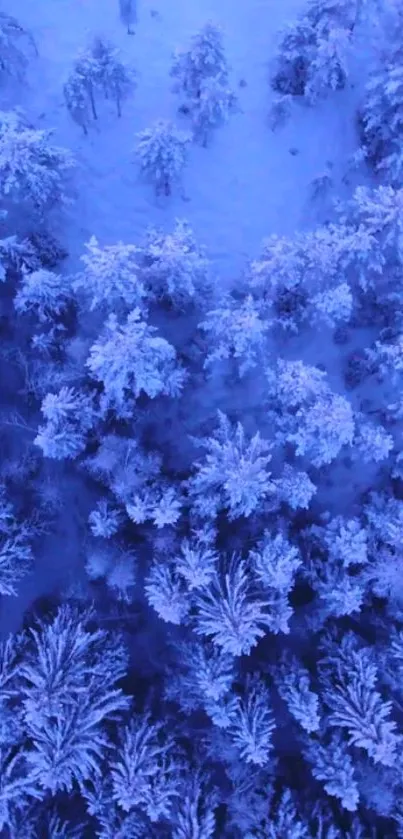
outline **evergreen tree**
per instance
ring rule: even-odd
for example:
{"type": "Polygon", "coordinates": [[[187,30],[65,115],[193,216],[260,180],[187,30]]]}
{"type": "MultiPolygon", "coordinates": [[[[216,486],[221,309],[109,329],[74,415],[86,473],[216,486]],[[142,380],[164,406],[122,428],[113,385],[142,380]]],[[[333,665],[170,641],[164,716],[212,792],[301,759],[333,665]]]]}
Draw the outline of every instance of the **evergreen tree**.
{"type": "Polygon", "coordinates": [[[138,134],[138,141],[136,149],[136,156],[139,162],[140,168],[145,177],[153,183],[157,195],[162,194],[169,196],[175,182],[179,181],[187,160],[187,149],[192,137],[187,133],[176,129],[172,123],[159,119],[154,125],[138,134]]]}

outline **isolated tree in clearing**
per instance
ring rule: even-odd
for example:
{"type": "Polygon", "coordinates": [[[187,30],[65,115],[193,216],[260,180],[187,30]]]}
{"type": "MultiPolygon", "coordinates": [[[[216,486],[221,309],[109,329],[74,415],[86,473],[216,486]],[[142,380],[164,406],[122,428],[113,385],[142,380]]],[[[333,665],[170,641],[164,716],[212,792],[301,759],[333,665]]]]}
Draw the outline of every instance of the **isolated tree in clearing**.
{"type": "Polygon", "coordinates": [[[170,195],[174,183],[180,180],[181,175],[187,161],[187,148],[191,141],[191,135],[178,129],[169,121],[159,120],[150,127],[137,135],[138,139],[136,150],[136,155],[139,161],[141,170],[146,177],[154,184],[157,195],[161,194],[170,195]]]}

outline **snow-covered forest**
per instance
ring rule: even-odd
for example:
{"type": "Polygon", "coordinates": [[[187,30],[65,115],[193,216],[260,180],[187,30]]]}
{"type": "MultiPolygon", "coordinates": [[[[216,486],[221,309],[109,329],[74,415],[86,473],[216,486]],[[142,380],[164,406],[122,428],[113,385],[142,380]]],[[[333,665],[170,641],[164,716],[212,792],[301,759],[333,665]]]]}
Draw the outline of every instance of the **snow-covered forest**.
{"type": "Polygon", "coordinates": [[[123,0],[0,0],[0,838],[12,839],[393,839],[403,832],[403,0],[195,0],[191,3],[123,0]]]}

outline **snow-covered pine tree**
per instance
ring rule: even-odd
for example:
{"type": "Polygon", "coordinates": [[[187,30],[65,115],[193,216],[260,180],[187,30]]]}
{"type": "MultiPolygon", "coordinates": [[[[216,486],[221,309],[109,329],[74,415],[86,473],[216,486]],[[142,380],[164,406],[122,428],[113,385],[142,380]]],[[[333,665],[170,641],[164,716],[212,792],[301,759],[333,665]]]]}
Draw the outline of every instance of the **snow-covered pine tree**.
{"type": "Polygon", "coordinates": [[[307,457],[314,466],[319,467],[335,459],[343,446],[352,444],[355,430],[354,413],[350,402],[344,397],[331,391],[326,381],[326,375],[321,370],[298,361],[285,361],[280,359],[277,364],[277,373],[268,370],[269,395],[278,399],[277,416],[279,434],[284,436],[284,440],[295,445],[297,455],[307,457]]]}
{"type": "Polygon", "coordinates": [[[218,411],[218,426],[211,437],[193,441],[206,450],[205,459],[195,464],[196,473],[188,482],[190,497],[196,511],[200,514],[209,518],[217,514],[218,510],[227,508],[230,519],[242,516],[249,517],[266,498],[270,497],[275,491],[268,465],[271,460],[272,443],[261,438],[258,432],[249,440],[241,423],[232,425],[227,416],[218,411]]]}
{"type": "Polygon", "coordinates": [[[82,76],[74,70],[69,76],[63,87],[64,96],[67,108],[73,120],[82,127],[84,134],[88,136],[88,127],[91,120],[91,108],[87,93],[82,76]]]}
{"type": "Polygon", "coordinates": [[[131,35],[136,34],[132,28],[137,22],[137,0],[118,0],[120,13],[120,18],[122,22],[127,28],[127,34],[131,35]]]}
{"type": "Polygon", "coordinates": [[[308,101],[313,102],[318,98],[327,95],[328,91],[340,89],[345,86],[348,70],[347,58],[351,47],[352,34],[359,15],[360,0],[346,0],[339,2],[332,0],[313,0],[306,10],[295,23],[288,25],[284,32],[277,60],[277,71],[272,81],[273,87],[282,94],[304,95],[308,101]]]}
{"type": "Polygon", "coordinates": [[[271,759],[271,752],[273,748],[272,734],[276,726],[271,708],[270,693],[264,681],[256,673],[246,677],[242,696],[237,696],[229,700],[227,711],[230,723],[228,729],[228,734],[239,752],[242,759],[247,763],[259,766],[265,766],[271,759]]]}
{"type": "Polygon", "coordinates": [[[0,72],[8,76],[14,77],[19,81],[24,81],[28,64],[28,58],[27,53],[38,55],[37,47],[32,35],[12,16],[2,11],[0,14],[0,72]]]}
{"type": "Polygon", "coordinates": [[[0,595],[14,596],[18,595],[17,583],[31,570],[33,563],[33,554],[29,536],[29,527],[18,521],[12,505],[6,499],[5,491],[0,487],[0,595]]]}
{"type": "Polygon", "coordinates": [[[51,143],[52,131],[33,129],[19,111],[1,111],[0,116],[0,194],[9,201],[21,205],[27,204],[30,210],[36,212],[40,217],[55,205],[64,204],[69,201],[67,194],[67,176],[76,164],[70,152],[51,143]]]}
{"type": "Polygon", "coordinates": [[[153,183],[157,195],[162,194],[169,196],[175,183],[179,181],[187,161],[187,150],[191,140],[191,135],[186,132],[179,130],[169,121],[159,120],[149,128],[137,134],[138,141],[135,151],[141,170],[145,177],[153,183]]]}
{"type": "Polygon", "coordinates": [[[147,289],[148,294],[158,302],[166,301],[175,309],[184,310],[190,306],[204,308],[212,285],[209,269],[209,263],[204,254],[204,249],[197,244],[192,229],[186,220],[177,219],[173,230],[170,234],[154,228],[149,229],[144,242],[139,249],[139,264],[141,268],[141,278],[147,289]]]}
{"type": "Polygon", "coordinates": [[[304,752],[305,757],[310,765],[313,776],[324,784],[324,788],[329,795],[339,799],[343,807],[350,812],[356,812],[359,801],[359,790],[354,771],[354,765],[346,744],[339,733],[331,736],[328,743],[324,744],[320,742],[311,742],[304,752]]]}
{"type": "Polygon", "coordinates": [[[309,672],[294,655],[284,651],[278,663],[272,669],[273,676],[280,696],[286,704],[289,712],[305,731],[309,733],[318,731],[321,723],[319,709],[319,699],[316,693],[311,689],[309,672]]]}
{"type": "Polygon", "coordinates": [[[377,171],[383,171],[387,172],[388,181],[396,185],[403,185],[403,156],[400,139],[403,131],[403,74],[400,29],[397,44],[392,42],[389,55],[383,67],[374,71],[367,82],[365,96],[359,114],[361,133],[361,140],[366,158],[377,171]]]}
{"type": "Polygon", "coordinates": [[[72,288],[70,279],[64,275],[59,275],[45,269],[41,269],[29,273],[24,271],[21,276],[20,286],[14,300],[15,308],[18,314],[33,312],[42,324],[60,315],[67,307],[72,297],[72,288]]]}
{"type": "Polygon", "coordinates": [[[248,655],[252,649],[271,627],[271,618],[267,608],[268,604],[263,596],[259,596],[253,577],[248,573],[246,561],[235,555],[231,559],[224,573],[217,572],[209,587],[202,590],[194,597],[195,612],[194,621],[196,634],[210,638],[225,653],[233,656],[248,655]]]}
{"type": "Polygon", "coordinates": [[[207,335],[210,349],[204,363],[205,368],[209,368],[214,362],[233,358],[237,365],[240,377],[257,366],[264,366],[267,344],[267,334],[270,329],[272,322],[269,317],[262,317],[262,308],[249,293],[245,298],[240,300],[228,295],[221,300],[218,307],[208,312],[204,321],[198,325],[207,335]]]}
{"type": "Polygon", "coordinates": [[[112,311],[117,314],[123,309],[124,314],[134,307],[139,307],[142,311],[146,292],[140,276],[140,249],[136,246],[120,242],[115,245],[107,245],[101,246],[94,235],[85,244],[86,252],[80,258],[84,266],[83,272],[77,274],[73,282],[73,288],[90,301],[90,311],[100,308],[107,312],[112,311]]]}
{"type": "Polygon", "coordinates": [[[237,105],[237,99],[235,94],[221,76],[210,76],[202,80],[200,86],[199,95],[190,102],[189,109],[191,114],[193,133],[195,138],[206,148],[208,141],[211,132],[215,127],[228,121],[231,114],[235,112],[237,105]]]}
{"type": "Polygon", "coordinates": [[[58,459],[74,458],[83,452],[86,446],[88,434],[93,427],[96,416],[92,397],[73,388],[62,387],[58,394],[48,393],[42,402],[41,411],[46,421],[46,425],[40,426],[34,443],[41,448],[45,457],[58,459]]]}
{"type": "Polygon", "coordinates": [[[122,113],[121,109],[122,103],[136,87],[136,72],[121,60],[119,50],[108,42],[98,37],[94,41],[91,52],[92,56],[97,63],[99,68],[99,81],[103,88],[104,94],[106,98],[111,98],[115,101],[117,110],[117,115],[120,119],[122,113]]]}
{"type": "Polygon", "coordinates": [[[192,39],[189,50],[178,50],[174,53],[171,74],[176,81],[174,87],[174,91],[184,93],[186,97],[192,100],[200,98],[202,85],[206,79],[219,78],[222,84],[226,84],[228,76],[228,66],[225,54],[221,29],[209,21],[192,39]]]}
{"type": "Polygon", "coordinates": [[[130,416],[134,408],[134,400],[143,392],[151,399],[159,395],[177,396],[183,387],[185,374],[177,362],[175,349],[169,342],[157,335],[157,329],[151,326],[142,318],[140,310],[136,308],[129,313],[126,323],[120,325],[115,314],[111,314],[106,322],[104,334],[92,345],[87,363],[91,376],[104,386],[103,403],[105,410],[112,409],[121,417],[130,416]]]}

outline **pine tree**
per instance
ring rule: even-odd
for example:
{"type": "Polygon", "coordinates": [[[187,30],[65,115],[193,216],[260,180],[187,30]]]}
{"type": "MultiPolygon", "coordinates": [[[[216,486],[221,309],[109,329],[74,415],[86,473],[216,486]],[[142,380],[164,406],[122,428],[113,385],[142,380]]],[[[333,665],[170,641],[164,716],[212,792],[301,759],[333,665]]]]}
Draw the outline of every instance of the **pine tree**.
{"type": "Polygon", "coordinates": [[[63,87],[63,93],[67,108],[73,120],[83,128],[84,135],[88,135],[88,127],[92,117],[90,104],[82,75],[74,70],[69,76],[63,87]]]}
{"type": "Polygon", "coordinates": [[[271,623],[267,613],[267,605],[263,598],[257,596],[253,580],[249,578],[245,562],[234,556],[231,561],[227,573],[216,575],[209,587],[197,594],[195,598],[196,613],[195,622],[195,630],[197,634],[209,637],[226,653],[236,656],[249,654],[251,650],[265,634],[265,628],[271,623]]]}
{"type": "Polygon", "coordinates": [[[197,97],[189,104],[189,109],[191,114],[193,133],[195,138],[206,148],[209,137],[213,129],[221,124],[226,123],[231,115],[236,110],[237,100],[235,94],[222,79],[221,76],[211,76],[202,81],[197,97]]]}
{"type": "Polygon", "coordinates": [[[104,390],[104,402],[106,409],[112,408],[121,417],[130,415],[134,406],[133,397],[137,399],[142,391],[151,399],[163,394],[174,396],[179,394],[183,385],[184,374],[177,364],[175,350],[166,340],[155,334],[157,330],[142,319],[140,310],[136,308],[128,314],[126,323],[120,325],[115,314],[110,315],[105,325],[105,332],[91,347],[87,365],[93,378],[102,383],[104,390]]]}
{"type": "Polygon", "coordinates": [[[14,304],[18,314],[33,312],[41,323],[45,323],[50,319],[60,315],[67,307],[72,297],[72,289],[70,279],[63,275],[59,275],[43,268],[29,273],[25,271],[22,273],[20,286],[14,300],[14,304]]]}
{"type": "Polygon", "coordinates": [[[0,70],[8,76],[14,77],[19,81],[25,81],[26,73],[28,62],[27,52],[32,53],[37,56],[38,52],[35,42],[31,34],[26,30],[22,26],[13,16],[9,15],[4,12],[0,12],[0,70]]]}
{"type": "Polygon", "coordinates": [[[219,78],[223,85],[227,83],[228,67],[224,51],[221,29],[209,21],[193,38],[189,50],[176,50],[171,71],[172,77],[176,79],[174,90],[183,93],[192,100],[200,98],[202,85],[206,79],[219,78]]]}
{"type": "Polygon", "coordinates": [[[139,248],[133,245],[126,245],[121,242],[115,245],[109,245],[101,246],[94,235],[85,243],[86,253],[81,257],[81,261],[84,265],[84,270],[75,277],[73,284],[74,290],[82,292],[84,296],[90,299],[90,312],[98,308],[116,312],[124,306],[124,313],[137,306],[143,309],[146,292],[140,276],[139,259],[139,248]]]}
{"type": "Polygon", "coordinates": [[[290,713],[306,732],[311,733],[319,730],[321,722],[319,711],[319,697],[311,690],[309,673],[295,656],[284,652],[278,664],[273,669],[273,673],[278,692],[286,704],[290,713]]]}
{"type": "Polygon", "coordinates": [[[172,233],[166,234],[158,229],[149,229],[145,242],[140,249],[141,278],[147,287],[149,293],[157,302],[166,301],[175,309],[184,310],[190,306],[204,307],[206,303],[206,298],[211,289],[211,280],[209,276],[209,263],[205,256],[203,249],[198,246],[191,228],[187,221],[177,219],[172,233]]]}
{"type": "Polygon", "coordinates": [[[270,695],[265,683],[255,674],[246,679],[244,687],[244,696],[238,696],[230,700],[228,712],[230,723],[228,731],[231,739],[242,757],[246,762],[259,766],[265,766],[271,758],[270,752],[273,748],[272,739],[272,733],[275,728],[275,721],[271,710],[270,695]]]}
{"type": "Polygon", "coordinates": [[[187,133],[176,129],[171,122],[159,120],[150,127],[137,135],[138,141],[135,152],[139,163],[141,172],[154,185],[157,195],[162,194],[167,196],[171,194],[174,183],[180,180],[184,168],[187,161],[187,149],[192,137],[187,133]]]}
{"type": "Polygon", "coordinates": [[[271,326],[270,320],[262,317],[260,309],[251,294],[244,299],[239,301],[229,296],[222,299],[219,307],[208,312],[206,318],[199,326],[207,335],[212,348],[206,358],[204,366],[208,368],[216,361],[234,358],[239,366],[239,373],[241,377],[250,370],[264,363],[267,346],[267,334],[271,326]]]}
{"type": "Polygon", "coordinates": [[[318,780],[324,782],[324,788],[329,795],[337,798],[346,810],[353,812],[357,811],[359,800],[359,790],[355,776],[353,762],[341,737],[335,734],[331,738],[329,743],[325,745],[319,742],[311,743],[310,747],[305,750],[305,756],[310,764],[313,776],[318,780]]]}
{"type": "Polygon", "coordinates": [[[96,416],[93,402],[91,397],[72,388],[62,387],[57,394],[48,393],[42,402],[41,411],[46,421],[46,425],[40,426],[34,443],[42,449],[44,456],[57,459],[74,458],[83,452],[86,446],[88,434],[93,427],[96,416]]]}
{"type": "Polygon", "coordinates": [[[136,74],[134,70],[121,61],[119,51],[108,42],[98,37],[94,41],[91,52],[92,56],[99,66],[99,78],[106,98],[110,97],[115,101],[117,110],[117,116],[120,118],[122,114],[121,109],[122,102],[126,99],[135,88],[136,84],[136,74]]]}
{"type": "Polygon", "coordinates": [[[32,128],[21,114],[14,111],[1,111],[0,116],[0,192],[4,198],[20,205],[27,204],[28,208],[41,216],[52,207],[59,204],[66,204],[68,200],[66,188],[67,184],[66,177],[75,164],[70,152],[51,143],[52,132],[47,130],[37,130],[32,128]]]}

